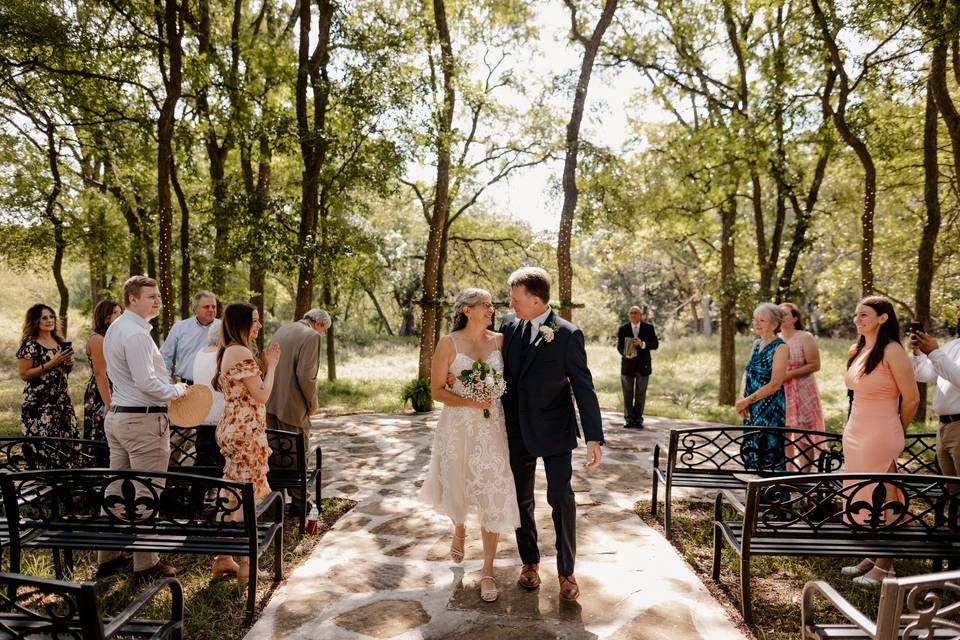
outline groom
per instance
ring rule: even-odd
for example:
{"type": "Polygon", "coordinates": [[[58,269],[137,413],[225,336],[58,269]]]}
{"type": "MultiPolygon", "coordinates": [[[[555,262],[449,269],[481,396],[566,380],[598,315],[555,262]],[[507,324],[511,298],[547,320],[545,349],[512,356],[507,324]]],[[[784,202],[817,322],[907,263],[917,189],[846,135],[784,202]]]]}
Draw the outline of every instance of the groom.
{"type": "Polygon", "coordinates": [[[600,411],[587,362],[582,331],[556,314],[549,305],[550,278],[545,270],[533,266],[516,270],[509,278],[514,315],[505,317],[500,328],[504,338],[505,373],[507,392],[503,399],[512,471],[514,476],[521,521],[516,537],[523,566],[518,582],[519,586],[532,591],[540,586],[539,567],[540,556],[534,513],[534,492],[537,458],[543,458],[547,481],[547,500],[551,507],[556,536],[557,559],[561,598],[572,601],[580,595],[574,575],[576,544],[576,504],[570,482],[572,475],[572,450],[578,446],[579,431],[571,393],[575,398],[587,444],[587,469],[600,464],[603,439],[600,411]]]}

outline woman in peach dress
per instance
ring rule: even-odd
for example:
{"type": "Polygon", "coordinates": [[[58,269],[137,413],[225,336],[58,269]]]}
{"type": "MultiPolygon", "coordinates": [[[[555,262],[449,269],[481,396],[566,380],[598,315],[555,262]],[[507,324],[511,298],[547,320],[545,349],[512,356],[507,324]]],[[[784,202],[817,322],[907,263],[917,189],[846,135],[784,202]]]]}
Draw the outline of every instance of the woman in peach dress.
{"type": "MultiPolygon", "coordinates": [[[[919,405],[919,396],[910,358],[901,344],[898,321],[891,301],[881,295],[864,298],[857,306],[854,320],[859,336],[849,355],[845,383],[854,393],[850,416],[843,432],[844,471],[848,473],[895,473],[897,460],[904,447],[904,434],[919,405]]],[[[889,558],[867,558],[856,565],[843,568],[842,575],[855,576],[854,581],[863,585],[878,585],[885,577],[895,575],[889,558]]],[[[870,501],[874,485],[858,489],[851,501],[870,501]]],[[[859,523],[866,518],[855,512],[849,516],[859,523]]],[[[896,497],[887,495],[885,503],[896,497]]]]}
{"type": "MultiPolygon", "coordinates": [[[[781,303],[780,307],[784,314],[781,324],[780,337],[788,344],[789,358],[783,386],[786,398],[786,427],[824,432],[825,424],[819,392],[814,375],[820,368],[820,353],[814,336],[803,329],[800,309],[794,303],[781,303]]],[[[797,444],[787,444],[786,456],[794,470],[803,471],[815,464],[823,438],[816,436],[797,438],[801,450],[797,451],[797,444]]]]}
{"type": "MultiPolygon", "coordinates": [[[[224,479],[253,484],[255,501],[259,503],[271,493],[267,477],[270,450],[266,433],[266,403],[272,390],[275,369],[280,356],[280,347],[275,342],[264,354],[265,375],[261,376],[261,369],[254,356],[256,338],[261,327],[257,307],[247,303],[232,303],[224,311],[222,325],[222,339],[217,358],[217,369],[213,379],[214,390],[223,392],[225,402],[223,415],[216,429],[216,440],[225,459],[224,479]]],[[[249,577],[249,558],[242,559],[239,565],[229,556],[216,556],[212,571],[215,579],[234,573],[241,582],[249,577]]],[[[238,513],[233,516],[234,520],[242,519],[242,515],[238,513]]]]}

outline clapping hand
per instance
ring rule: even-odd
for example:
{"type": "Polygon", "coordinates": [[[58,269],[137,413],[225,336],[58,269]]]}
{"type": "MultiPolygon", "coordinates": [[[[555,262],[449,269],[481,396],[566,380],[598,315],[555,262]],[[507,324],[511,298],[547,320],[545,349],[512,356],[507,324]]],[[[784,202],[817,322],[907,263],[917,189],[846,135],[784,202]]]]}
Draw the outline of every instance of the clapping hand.
{"type": "Polygon", "coordinates": [[[274,341],[265,352],[264,357],[265,365],[269,368],[275,367],[278,363],[281,355],[280,345],[274,341]]]}

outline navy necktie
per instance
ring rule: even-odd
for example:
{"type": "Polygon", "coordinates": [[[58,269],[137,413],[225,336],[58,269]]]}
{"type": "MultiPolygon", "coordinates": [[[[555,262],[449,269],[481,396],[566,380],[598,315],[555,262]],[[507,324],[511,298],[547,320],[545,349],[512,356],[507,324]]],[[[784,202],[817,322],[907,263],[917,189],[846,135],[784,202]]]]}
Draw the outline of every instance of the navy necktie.
{"type": "Polygon", "coordinates": [[[526,321],[521,335],[521,344],[523,351],[526,351],[530,344],[532,326],[530,321],[526,321]]]}

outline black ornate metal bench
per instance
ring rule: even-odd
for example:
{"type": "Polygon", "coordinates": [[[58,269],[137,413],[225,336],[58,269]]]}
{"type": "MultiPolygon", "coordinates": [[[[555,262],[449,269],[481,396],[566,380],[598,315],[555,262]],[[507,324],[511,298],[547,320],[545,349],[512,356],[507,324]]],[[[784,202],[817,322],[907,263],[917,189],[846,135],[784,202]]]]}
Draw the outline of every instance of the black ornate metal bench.
{"type": "Polygon", "coordinates": [[[753,556],[881,557],[943,560],[960,559],[960,493],[951,494],[950,489],[960,485],[957,477],[901,474],[834,474],[784,476],[747,481],[746,504],[739,504],[729,491],[717,495],[715,503],[713,579],[719,580],[721,553],[724,539],[740,557],[741,605],[745,621],[752,622],[750,591],[750,561],[753,556]],[[742,520],[724,520],[723,505],[726,499],[743,515],[742,520]]]}
{"type": "Polygon", "coordinates": [[[657,515],[659,484],[664,484],[664,525],[667,538],[672,538],[672,494],[675,487],[715,490],[725,489],[742,490],[747,486],[743,475],[760,471],[771,475],[823,470],[823,464],[836,460],[836,469],[842,462],[840,451],[841,439],[838,434],[796,429],[735,426],[710,426],[670,430],[665,466],[661,467],[661,450],[659,444],[654,447],[652,483],[651,514],[657,515]],[[762,437],[769,433],[776,444],[773,450],[769,448],[770,439],[762,437]]]}
{"type": "MultiPolygon", "coordinates": [[[[312,468],[308,466],[309,444],[302,432],[267,429],[267,435],[272,453],[269,459],[268,482],[273,490],[299,489],[299,532],[303,536],[307,515],[306,511],[307,489],[311,483],[315,483],[315,494],[316,504],[319,509],[321,498],[321,491],[319,479],[322,462],[322,454],[319,446],[315,450],[315,464],[312,468]]],[[[184,470],[189,469],[191,473],[197,473],[219,477],[222,473],[223,461],[218,451],[213,465],[199,465],[196,444],[196,430],[176,427],[172,427],[170,470],[184,470]]]]}
{"type": "MultiPolygon", "coordinates": [[[[279,493],[273,492],[259,504],[254,503],[253,485],[192,474],[100,469],[25,472],[0,475],[10,537],[10,561],[13,572],[19,571],[23,550],[28,549],[101,550],[242,556],[250,558],[250,571],[246,609],[247,618],[252,619],[256,597],[257,559],[273,544],[274,581],[282,580],[283,502],[279,493]],[[35,492],[38,486],[45,488],[40,495],[24,504],[21,498],[24,492],[35,492]],[[212,500],[195,500],[198,489],[201,496],[214,495],[212,500]],[[264,515],[273,512],[272,520],[264,515]]],[[[58,578],[63,576],[63,568],[54,552],[54,563],[58,578]]]]}
{"type": "Polygon", "coordinates": [[[960,571],[949,572],[885,579],[881,587],[880,601],[876,622],[867,617],[824,581],[811,581],[804,586],[801,610],[801,631],[803,640],[858,639],[881,640],[897,640],[901,638],[960,639],[960,571]],[[814,599],[818,596],[824,598],[846,618],[846,623],[819,623],[815,621],[814,599]]]}
{"type": "Polygon", "coordinates": [[[77,584],[55,580],[43,579],[8,573],[0,573],[0,637],[17,639],[56,638],[110,639],[118,636],[157,639],[169,637],[178,640],[182,637],[183,615],[183,598],[181,584],[171,577],[154,581],[128,606],[112,618],[102,620],[95,583],[91,582],[77,584]],[[171,614],[168,620],[148,620],[136,617],[139,612],[166,588],[171,592],[171,614]]]}

